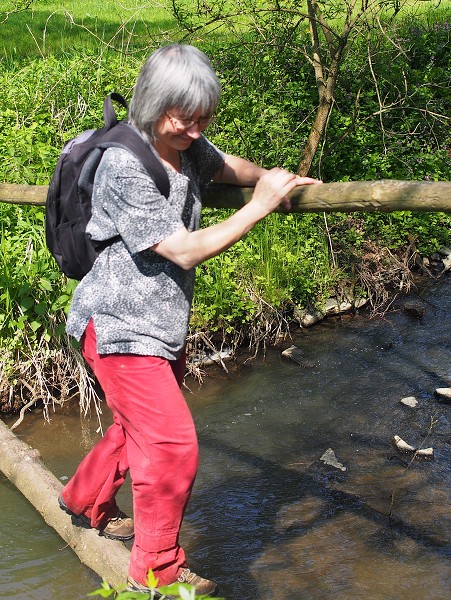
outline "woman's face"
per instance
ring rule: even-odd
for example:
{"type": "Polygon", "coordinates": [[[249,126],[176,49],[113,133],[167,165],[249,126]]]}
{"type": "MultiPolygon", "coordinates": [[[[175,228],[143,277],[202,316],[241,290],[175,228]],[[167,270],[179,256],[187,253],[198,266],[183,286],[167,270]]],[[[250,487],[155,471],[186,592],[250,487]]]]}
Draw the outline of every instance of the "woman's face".
{"type": "Polygon", "coordinates": [[[183,114],[180,109],[172,108],[165,113],[156,123],[154,132],[157,146],[164,147],[168,150],[175,150],[179,151],[188,149],[193,141],[199,138],[202,131],[209,125],[212,120],[210,115],[204,115],[200,109],[189,115],[183,114]]]}

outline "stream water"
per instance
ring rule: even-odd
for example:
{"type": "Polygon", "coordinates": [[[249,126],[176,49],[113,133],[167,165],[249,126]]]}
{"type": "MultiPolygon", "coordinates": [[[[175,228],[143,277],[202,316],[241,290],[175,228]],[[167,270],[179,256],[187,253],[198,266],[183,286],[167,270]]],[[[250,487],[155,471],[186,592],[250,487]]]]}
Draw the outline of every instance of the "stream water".
{"type": "MultiPolygon", "coordinates": [[[[194,568],[219,582],[221,594],[228,600],[346,600],[350,599],[445,600],[451,596],[450,495],[450,405],[438,402],[434,389],[451,386],[450,278],[432,284],[420,293],[427,312],[421,320],[412,318],[400,308],[383,318],[369,320],[361,317],[330,321],[310,329],[298,330],[290,341],[305,353],[302,366],[282,358],[278,350],[228,373],[218,370],[200,386],[193,384],[186,395],[196,421],[201,449],[201,467],[182,531],[182,542],[194,568]],[[434,447],[434,461],[422,461],[397,453],[390,442],[396,434],[415,447],[434,447]],[[330,447],[343,469],[328,465],[320,459],[330,447]],[[419,403],[415,409],[400,404],[400,398],[415,396],[419,403]]],[[[0,597],[15,600],[79,600],[100,583],[11,484],[0,475],[0,597]]],[[[63,481],[72,475],[80,459],[98,438],[96,417],[81,419],[75,407],[54,414],[49,424],[38,414],[29,414],[16,431],[20,438],[39,449],[47,466],[63,481]]],[[[130,484],[125,484],[119,496],[122,509],[131,512],[130,484]]]]}

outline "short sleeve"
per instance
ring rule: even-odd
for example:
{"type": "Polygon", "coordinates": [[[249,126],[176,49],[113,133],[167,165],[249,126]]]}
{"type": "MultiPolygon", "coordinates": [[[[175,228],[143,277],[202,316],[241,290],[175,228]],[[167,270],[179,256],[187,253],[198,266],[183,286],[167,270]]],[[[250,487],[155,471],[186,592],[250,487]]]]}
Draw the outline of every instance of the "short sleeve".
{"type": "Polygon", "coordinates": [[[132,254],[149,248],[177,231],[184,226],[180,213],[172,206],[170,200],[161,194],[153,180],[138,159],[125,149],[111,148],[105,152],[96,174],[92,202],[93,213],[87,231],[94,240],[103,240],[114,235],[120,235],[124,243],[132,254]]]}

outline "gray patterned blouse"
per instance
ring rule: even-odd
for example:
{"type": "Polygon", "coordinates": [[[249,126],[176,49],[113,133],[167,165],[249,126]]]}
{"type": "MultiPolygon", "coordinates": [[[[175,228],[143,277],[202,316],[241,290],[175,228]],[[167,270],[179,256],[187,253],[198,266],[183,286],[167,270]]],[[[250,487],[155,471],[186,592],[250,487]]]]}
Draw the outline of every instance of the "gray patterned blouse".
{"type": "Polygon", "coordinates": [[[121,239],[104,250],[96,260],[93,267],[76,288],[67,322],[67,333],[80,340],[89,321],[93,319],[97,336],[97,350],[99,354],[122,353],[159,356],[172,360],[178,358],[184,346],[187,331],[194,284],[195,269],[187,271],[149,249],[184,226],[191,232],[199,228],[201,209],[201,190],[224,164],[224,155],[202,135],[188,150],[181,153],[182,163],[181,174],[167,167],[170,184],[170,194],[168,200],[163,196],[139,160],[126,150],[112,147],[105,152],[96,174],[92,203],[93,211],[87,230],[94,240],[106,240],[119,234],[121,239]]]}

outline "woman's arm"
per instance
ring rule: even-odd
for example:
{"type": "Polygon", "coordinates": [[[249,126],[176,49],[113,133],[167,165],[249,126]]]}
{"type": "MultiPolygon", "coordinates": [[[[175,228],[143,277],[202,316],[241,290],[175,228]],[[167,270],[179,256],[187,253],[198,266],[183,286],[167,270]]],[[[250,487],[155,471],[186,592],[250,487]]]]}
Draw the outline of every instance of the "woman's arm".
{"type": "Polygon", "coordinates": [[[260,178],[268,171],[245,159],[232,155],[226,154],[223,168],[214,175],[213,180],[217,183],[222,183],[238,185],[245,187],[254,187],[260,178]]]}
{"type": "MultiPolygon", "coordinates": [[[[246,180],[250,186],[254,176],[257,182],[251,201],[227,219],[215,225],[196,231],[190,232],[184,227],[152,247],[152,250],[183,268],[188,270],[227,249],[242,238],[254,225],[276,209],[281,203],[288,210],[291,206],[287,195],[295,186],[322,183],[317,180],[298,176],[281,169],[275,168],[268,172],[262,169],[263,173],[245,165],[238,165],[243,166],[245,170],[238,169],[234,178],[241,184],[246,180]]],[[[227,169],[226,176],[229,183],[231,175],[227,169]]]]}

